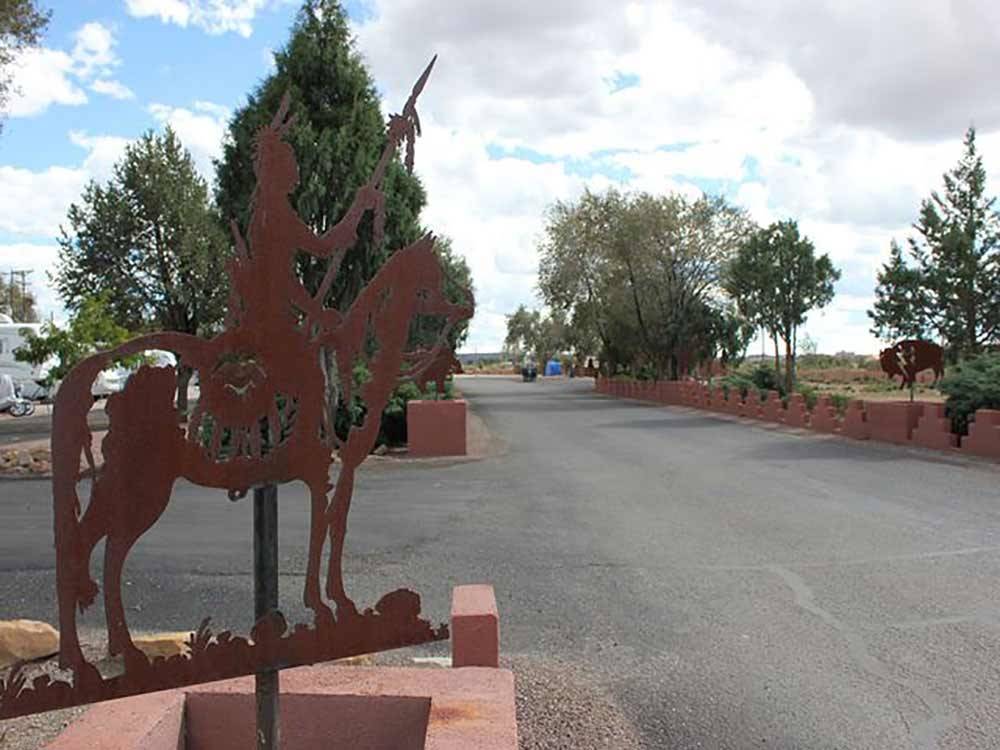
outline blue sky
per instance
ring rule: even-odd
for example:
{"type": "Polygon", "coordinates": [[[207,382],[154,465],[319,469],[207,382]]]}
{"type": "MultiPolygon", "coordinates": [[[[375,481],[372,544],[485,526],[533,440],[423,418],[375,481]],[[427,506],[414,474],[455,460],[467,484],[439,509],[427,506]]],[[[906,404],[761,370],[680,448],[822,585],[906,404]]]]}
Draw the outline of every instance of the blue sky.
{"type": "MultiPolygon", "coordinates": [[[[719,193],[747,209],[759,223],[791,217],[845,271],[833,306],[810,317],[807,330],[824,351],[877,349],[865,319],[876,271],[894,237],[903,240],[920,204],[959,156],[962,131],[975,122],[993,186],[1000,182],[1000,106],[984,82],[992,79],[988,61],[1000,42],[1000,12],[984,0],[953,8],[931,0],[886,0],[876,23],[861,5],[848,12],[835,0],[811,0],[809,19],[781,0],[723,0],[610,3],[600,0],[511,1],[501,6],[488,0],[442,5],[425,0],[360,0],[346,4],[358,42],[389,110],[398,108],[430,55],[441,55],[420,106],[426,132],[417,150],[417,168],[429,192],[425,223],[452,238],[473,269],[479,305],[468,348],[494,350],[503,339],[504,317],[520,303],[537,304],[534,286],[543,210],[556,199],[571,200],[586,188],[719,193]]],[[[30,267],[43,310],[61,318],[63,309],[44,278],[54,261],[58,225],[88,179],[104,180],[127,142],[148,128],[174,127],[209,181],[229,115],[270,68],[270,51],[284,44],[299,3],[295,0],[66,0],[49,2],[54,14],[42,48],[23,59],[14,75],[26,95],[12,99],[0,144],[0,269],[30,267]]]]}

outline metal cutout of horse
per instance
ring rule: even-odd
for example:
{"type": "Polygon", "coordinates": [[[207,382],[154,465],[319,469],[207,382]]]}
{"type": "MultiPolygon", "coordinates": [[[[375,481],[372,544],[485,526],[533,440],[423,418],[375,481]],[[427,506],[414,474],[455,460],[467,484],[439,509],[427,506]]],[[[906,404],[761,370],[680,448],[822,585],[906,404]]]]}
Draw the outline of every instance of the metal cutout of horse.
{"type": "Polygon", "coordinates": [[[54,408],[52,442],[57,584],[60,633],[59,666],[72,672],[72,683],[41,674],[30,682],[21,664],[0,682],[0,718],[132,695],[447,638],[447,626],[433,627],[420,617],[420,596],[402,589],[386,595],[373,608],[360,612],[345,591],[342,570],[344,542],[356,471],[375,445],[381,412],[399,381],[440,379],[443,363],[451,363],[447,337],[453,327],[473,314],[471,291],[463,303],[448,302],[443,293],[443,274],[430,234],[394,252],[345,312],[324,304],[346,251],[356,243],[362,217],[373,211],[375,243],[382,242],[384,220],[383,175],[401,143],[406,142],[405,168],[412,169],[414,140],[421,130],[415,103],[435,64],[433,59],[416,83],[402,113],[389,117],[388,142],[376,167],[339,223],[318,235],[297,216],[287,198],[299,181],[294,150],[283,140],[292,122],[287,93],[272,122],[257,134],[255,165],[257,185],[247,238],[232,224],[237,254],[228,267],[232,288],[224,331],[209,340],[170,331],[144,336],[82,361],[62,382],[54,408]],[[231,499],[241,499],[252,487],[301,480],[310,489],[311,524],[303,599],[315,620],[289,628],[279,612],[257,620],[248,639],[225,632],[212,635],[207,618],[191,637],[188,655],[150,661],[133,643],[122,602],[121,575],[130,549],[166,510],[174,482],[181,478],[201,486],[227,490],[231,499]],[[170,350],[199,374],[200,396],[185,429],[175,411],[176,374],[173,367],[141,366],[121,392],[108,398],[109,430],[102,444],[103,466],[95,467],[87,418],[92,380],[111,362],[150,349],[170,350]],[[110,654],[123,656],[124,674],[105,678],[85,657],[78,636],[76,614],[94,602],[100,588],[89,572],[92,551],[104,539],[103,592],[110,654]],[[368,415],[340,439],[328,415],[327,378],[320,360],[325,350],[333,352],[343,400],[351,403],[353,367],[359,359],[366,361],[372,377],[359,388],[368,415]],[[406,352],[410,324],[416,315],[435,315],[443,325],[433,348],[406,352]],[[293,269],[298,250],[330,262],[316,295],[307,292],[293,269]],[[324,589],[321,585],[321,560],[327,542],[331,545],[324,589]],[[92,477],[88,502],[82,504],[79,489],[86,477],[92,477]],[[331,484],[332,454],[338,454],[339,471],[331,484]]]}

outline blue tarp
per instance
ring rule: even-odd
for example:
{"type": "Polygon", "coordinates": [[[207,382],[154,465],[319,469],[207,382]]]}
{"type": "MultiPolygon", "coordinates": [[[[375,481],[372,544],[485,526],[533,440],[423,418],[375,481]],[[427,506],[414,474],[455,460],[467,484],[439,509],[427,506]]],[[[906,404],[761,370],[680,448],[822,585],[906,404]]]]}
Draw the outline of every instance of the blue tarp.
{"type": "Polygon", "coordinates": [[[554,360],[550,360],[547,364],[545,370],[545,376],[556,376],[562,374],[562,370],[560,362],[554,360]]]}

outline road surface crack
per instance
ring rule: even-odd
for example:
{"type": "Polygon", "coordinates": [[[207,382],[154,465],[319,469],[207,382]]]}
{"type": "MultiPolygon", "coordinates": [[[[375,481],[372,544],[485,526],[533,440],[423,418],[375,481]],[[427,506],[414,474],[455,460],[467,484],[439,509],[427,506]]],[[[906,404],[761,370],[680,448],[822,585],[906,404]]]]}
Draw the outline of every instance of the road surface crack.
{"type": "Polygon", "coordinates": [[[944,732],[958,723],[958,717],[941,696],[917,680],[894,676],[888,666],[871,654],[861,635],[855,630],[818,604],[814,592],[800,575],[782,566],[770,565],[765,568],[778,576],[792,591],[797,606],[820,619],[840,634],[846,642],[851,657],[862,670],[882,680],[893,683],[916,696],[925,706],[929,714],[927,719],[911,726],[900,710],[900,717],[909,732],[914,747],[923,750],[933,750],[939,747],[939,739],[944,732]]]}

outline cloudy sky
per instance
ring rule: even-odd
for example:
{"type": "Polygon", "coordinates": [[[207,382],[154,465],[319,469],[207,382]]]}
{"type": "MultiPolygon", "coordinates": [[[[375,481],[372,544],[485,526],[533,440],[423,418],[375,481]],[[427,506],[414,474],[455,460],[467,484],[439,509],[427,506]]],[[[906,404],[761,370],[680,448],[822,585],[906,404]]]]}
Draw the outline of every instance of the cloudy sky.
{"type": "MultiPolygon", "coordinates": [[[[417,149],[417,168],[428,189],[427,225],[452,237],[473,268],[479,306],[467,349],[497,350],[504,335],[504,316],[520,303],[535,304],[536,246],[547,204],[578,195],[584,187],[719,193],[746,207],[760,223],[791,217],[844,272],[832,307],[811,316],[806,329],[823,352],[876,350],[866,318],[878,266],[887,255],[891,237],[905,238],[921,201],[960,156],[963,131],[974,123],[995,193],[1000,191],[1000,106],[993,63],[1000,45],[1000,6],[988,0],[799,0],[685,0],[621,3],[604,0],[462,0],[357,0],[346,4],[362,51],[390,110],[399,109],[415,77],[435,52],[440,60],[419,104],[426,132],[417,149]]],[[[105,179],[127,141],[149,128],[172,124],[209,180],[229,114],[271,67],[271,51],[283,44],[299,3],[286,0],[48,0],[54,16],[43,46],[22,58],[14,78],[23,93],[13,99],[0,144],[0,270],[30,267],[44,313],[62,317],[62,307],[45,282],[66,210],[89,179],[105,179]]]]}

